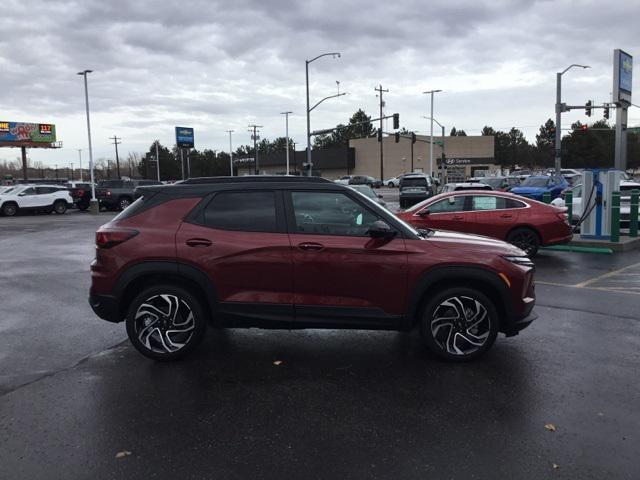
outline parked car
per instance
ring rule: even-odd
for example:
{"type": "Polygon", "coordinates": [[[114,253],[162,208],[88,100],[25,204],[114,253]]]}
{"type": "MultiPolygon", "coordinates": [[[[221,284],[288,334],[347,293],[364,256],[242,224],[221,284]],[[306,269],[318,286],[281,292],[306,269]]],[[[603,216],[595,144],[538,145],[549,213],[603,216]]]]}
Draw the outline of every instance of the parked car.
{"type": "Polygon", "coordinates": [[[108,209],[123,210],[129,206],[136,198],[135,189],[140,186],[161,185],[160,182],[152,180],[104,180],[99,182],[96,191],[96,197],[99,203],[100,207],[104,207],[108,209]]]}
{"type": "Polygon", "coordinates": [[[68,208],[74,203],[67,189],[58,185],[30,185],[19,185],[4,191],[0,197],[0,212],[6,216],[15,216],[18,212],[31,211],[36,211],[49,213],[64,214],[68,208]]]}
{"type": "Polygon", "coordinates": [[[393,177],[386,180],[384,180],[383,185],[384,185],[390,188],[397,187],[399,187],[401,175],[396,177],[393,177]]]}
{"type": "Polygon", "coordinates": [[[446,193],[455,191],[472,190],[493,190],[490,186],[483,183],[477,182],[463,182],[459,183],[449,183],[445,184],[443,188],[441,193],[446,193]]]}
{"type": "Polygon", "coordinates": [[[543,175],[538,175],[534,176],[531,176],[522,182],[520,186],[514,187],[510,190],[511,193],[537,200],[542,201],[545,193],[549,193],[552,200],[553,199],[559,196],[561,192],[569,186],[568,182],[562,177],[555,177],[543,175]]]}
{"type": "Polygon", "coordinates": [[[534,256],[540,247],[565,243],[572,239],[572,231],[566,216],[566,208],[560,208],[504,192],[468,191],[440,194],[398,214],[398,217],[418,228],[431,228],[483,235],[506,241],[520,248],[529,256],[534,256]]]}
{"type": "Polygon", "coordinates": [[[383,199],[383,194],[376,194],[372,188],[367,185],[350,185],[350,187],[359,192],[363,194],[377,203],[385,207],[386,207],[386,203],[383,199]]]}
{"type": "Polygon", "coordinates": [[[414,173],[405,175],[401,179],[399,188],[400,192],[399,197],[400,208],[407,208],[436,194],[436,186],[431,176],[423,173],[414,173]]]}
{"type": "Polygon", "coordinates": [[[374,188],[377,182],[375,178],[370,176],[355,175],[350,179],[348,185],[367,185],[373,188],[374,188]]]}
{"type": "MultiPolygon", "coordinates": [[[[584,210],[583,203],[583,185],[580,184],[564,190],[558,198],[554,199],[551,203],[556,206],[561,207],[565,207],[566,193],[572,191],[572,222],[577,223],[581,221],[584,210]]],[[[624,180],[620,181],[620,190],[621,194],[620,201],[620,224],[621,228],[629,228],[630,218],[630,192],[633,190],[640,190],[640,182],[624,180]]],[[[589,192],[586,193],[588,198],[589,192]]]]}
{"type": "Polygon", "coordinates": [[[418,231],[352,189],[320,178],[261,176],[220,178],[166,186],[141,187],[142,197],[96,232],[96,257],[91,266],[90,305],[99,317],[114,322],[125,321],[130,342],[145,356],[159,360],[173,360],[189,353],[203,340],[208,323],[225,327],[302,328],[335,328],[408,330],[419,326],[427,348],[444,359],[455,361],[470,360],[489,350],[499,331],[511,337],[531,323],[535,301],[533,264],[520,249],[500,241],[481,237],[433,231],[418,231]]]}
{"type": "Polygon", "coordinates": [[[343,176],[338,179],[334,180],[334,182],[340,184],[344,185],[348,185],[353,175],[345,175],[347,176],[343,176]]]}
{"type": "Polygon", "coordinates": [[[67,185],[75,207],[83,211],[89,209],[90,202],[92,195],[91,183],[81,182],[69,182],[67,185]]]}
{"type": "Polygon", "coordinates": [[[510,191],[510,189],[520,184],[520,180],[518,177],[508,176],[510,177],[502,176],[492,176],[490,177],[485,177],[479,180],[480,182],[490,186],[493,190],[500,191],[510,191]]]}

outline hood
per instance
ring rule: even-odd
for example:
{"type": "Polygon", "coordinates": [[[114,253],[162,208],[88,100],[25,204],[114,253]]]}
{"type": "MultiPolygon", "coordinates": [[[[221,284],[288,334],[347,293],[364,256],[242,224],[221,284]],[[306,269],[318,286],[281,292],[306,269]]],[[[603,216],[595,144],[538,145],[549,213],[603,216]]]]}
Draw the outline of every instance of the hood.
{"type": "Polygon", "coordinates": [[[525,187],[519,186],[521,187],[515,187],[511,189],[511,193],[522,195],[540,195],[546,191],[547,191],[547,187],[525,187]]]}
{"type": "Polygon", "coordinates": [[[426,240],[435,246],[446,248],[458,248],[461,250],[477,250],[483,254],[515,255],[524,256],[525,254],[522,250],[510,244],[503,241],[488,237],[441,230],[436,230],[433,235],[429,236],[426,240]]]}

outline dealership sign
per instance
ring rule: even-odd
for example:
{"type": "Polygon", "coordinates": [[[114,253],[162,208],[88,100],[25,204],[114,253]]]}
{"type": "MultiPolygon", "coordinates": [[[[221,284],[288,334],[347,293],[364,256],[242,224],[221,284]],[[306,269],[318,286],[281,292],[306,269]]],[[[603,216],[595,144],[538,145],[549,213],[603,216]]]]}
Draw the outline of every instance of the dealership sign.
{"type": "Polygon", "coordinates": [[[194,148],[194,129],[187,127],[175,127],[176,137],[176,143],[179,148],[194,148]]]}
{"type": "Polygon", "coordinates": [[[629,104],[631,103],[632,87],[632,79],[633,57],[620,49],[616,49],[614,52],[614,74],[613,97],[613,102],[623,102],[629,104]]]}
{"type": "Polygon", "coordinates": [[[444,163],[448,166],[455,166],[476,165],[489,165],[494,163],[494,158],[446,158],[444,163]]]}
{"type": "Polygon", "coordinates": [[[51,124],[29,123],[20,122],[0,121],[0,144],[15,146],[33,146],[56,143],[56,132],[55,125],[51,124]]]}

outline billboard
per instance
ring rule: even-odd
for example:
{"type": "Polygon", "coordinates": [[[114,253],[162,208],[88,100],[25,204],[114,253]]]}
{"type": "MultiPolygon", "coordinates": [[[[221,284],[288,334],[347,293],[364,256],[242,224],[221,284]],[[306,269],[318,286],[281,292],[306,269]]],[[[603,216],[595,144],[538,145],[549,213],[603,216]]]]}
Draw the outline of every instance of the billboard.
{"type": "Polygon", "coordinates": [[[32,123],[0,121],[0,144],[4,144],[8,142],[17,146],[42,146],[56,142],[56,132],[55,125],[51,124],[32,123]]]}
{"type": "Polygon", "coordinates": [[[620,102],[631,103],[632,87],[632,79],[633,59],[631,55],[617,48],[614,52],[614,74],[613,97],[613,102],[620,102]]]}
{"type": "Polygon", "coordinates": [[[179,148],[194,148],[194,129],[187,127],[175,127],[176,135],[176,143],[179,148]]]}

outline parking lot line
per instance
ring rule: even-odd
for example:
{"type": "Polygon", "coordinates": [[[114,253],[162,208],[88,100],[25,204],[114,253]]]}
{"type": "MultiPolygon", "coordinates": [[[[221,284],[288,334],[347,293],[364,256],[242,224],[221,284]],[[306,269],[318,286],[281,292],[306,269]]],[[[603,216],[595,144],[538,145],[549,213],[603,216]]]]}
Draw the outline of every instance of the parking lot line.
{"type": "Polygon", "coordinates": [[[588,280],[579,283],[573,286],[580,288],[584,287],[597,282],[601,280],[615,276],[625,271],[636,267],[640,267],[640,262],[632,265],[616,270],[606,273],[588,280]]]}

